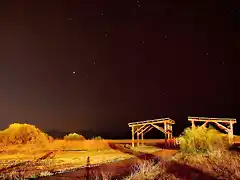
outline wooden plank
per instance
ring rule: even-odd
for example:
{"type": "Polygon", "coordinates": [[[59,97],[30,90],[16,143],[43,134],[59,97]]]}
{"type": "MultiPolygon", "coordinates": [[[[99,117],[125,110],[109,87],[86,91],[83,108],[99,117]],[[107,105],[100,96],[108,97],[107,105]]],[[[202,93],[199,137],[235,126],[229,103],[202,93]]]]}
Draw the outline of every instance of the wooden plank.
{"type": "Polygon", "coordinates": [[[215,122],[218,121],[216,122],[230,123],[230,122],[237,123],[236,119],[230,118],[216,118],[202,117],[188,117],[188,121],[196,121],[203,122],[207,121],[211,122],[215,122]]]}
{"type": "Polygon", "coordinates": [[[221,124],[217,122],[214,123],[219,127],[219,128],[224,130],[228,133],[230,130],[221,124]]]}
{"type": "Polygon", "coordinates": [[[144,133],[144,134],[149,131],[150,130],[146,131],[148,128],[151,129],[152,129],[151,126],[148,126],[145,128],[140,132],[138,133],[140,134],[144,133]],[[144,132],[145,130],[146,132],[144,132]]]}
{"type": "Polygon", "coordinates": [[[153,124],[151,124],[151,125],[165,134],[165,130],[163,128],[153,124]]]}
{"type": "Polygon", "coordinates": [[[146,126],[148,125],[146,124],[136,130],[135,133],[140,133],[138,132],[146,126]]]}
{"type": "Polygon", "coordinates": [[[129,127],[134,126],[138,126],[144,124],[150,124],[154,123],[154,124],[158,123],[162,123],[167,122],[171,124],[175,124],[175,121],[169,118],[161,118],[163,119],[158,119],[143,121],[134,122],[128,123],[128,125],[129,127]]]}

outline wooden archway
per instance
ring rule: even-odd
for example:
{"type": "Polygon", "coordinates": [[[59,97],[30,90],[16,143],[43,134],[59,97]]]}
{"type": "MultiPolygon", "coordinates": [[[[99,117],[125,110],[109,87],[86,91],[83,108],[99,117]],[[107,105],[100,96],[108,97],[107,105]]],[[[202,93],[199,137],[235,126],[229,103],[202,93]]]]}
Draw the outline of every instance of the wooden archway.
{"type": "Polygon", "coordinates": [[[163,119],[158,119],[143,121],[128,123],[128,126],[131,128],[132,132],[132,147],[136,146],[134,142],[135,134],[137,134],[137,144],[139,147],[139,136],[141,135],[142,144],[143,144],[144,134],[145,134],[151,130],[151,129],[155,128],[164,133],[165,135],[165,142],[167,142],[167,139],[171,139],[172,137],[172,125],[175,124],[175,121],[169,118],[161,118],[163,119]],[[163,127],[160,127],[160,125],[163,125],[163,127]]]}
{"type": "Polygon", "coordinates": [[[229,144],[233,144],[233,124],[237,123],[236,119],[228,118],[217,118],[201,117],[188,117],[188,121],[191,121],[192,125],[192,128],[196,127],[195,122],[203,122],[205,123],[200,126],[205,126],[209,123],[213,123],[216,124],[217,127],[223,130],[227,133],[228,133],[229,139],[229,144]]]}

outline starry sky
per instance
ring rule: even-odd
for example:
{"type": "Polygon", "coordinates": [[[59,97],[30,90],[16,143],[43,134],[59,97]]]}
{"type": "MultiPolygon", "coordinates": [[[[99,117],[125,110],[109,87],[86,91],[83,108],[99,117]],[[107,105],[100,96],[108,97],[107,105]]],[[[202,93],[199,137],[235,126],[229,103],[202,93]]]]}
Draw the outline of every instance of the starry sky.
{"type": "Polygon", "coordinates": [[[240,57],[240,7],[238,1],[222,0],[195,1],[190,0],[58,0],[0,0],[0,120],[0,129],[6,128],[10,123],[16,122],[33,124],[44,130],[56,129],[63,131],[75,131],[81,129],[92,129],[96,131],[112,131],[120,133],[129,129],[127,123],[133,121],[146,120],[168,116],[176,121],[175,127],[182,130],[188,123],[187,116],[231,117],[240,119],[240,65],[239,61],[240,57]]]}

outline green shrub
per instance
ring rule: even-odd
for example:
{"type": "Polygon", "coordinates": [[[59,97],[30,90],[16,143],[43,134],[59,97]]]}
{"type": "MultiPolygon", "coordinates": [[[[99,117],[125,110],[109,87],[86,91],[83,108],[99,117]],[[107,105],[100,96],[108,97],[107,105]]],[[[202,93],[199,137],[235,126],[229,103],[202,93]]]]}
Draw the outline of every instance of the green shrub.
{"type": "Polygon", "coordinates": [[[83,136],[76,133],[71,133],[69,134],[65,136],[64,135],[64,140],[85,140],[85,138],[83,136]]]}
{"type": "Polygon", "coordinates": [[[0,132],[0,143],[2,143],[6,145],[17,144],[43,144],[48,143],[51,138],[46,134],[41,131],[33,125],[27,124],[23,124],[16,123],[12,124],[6,129],[0,132]]]}
{"type": "Polygon", "coordinates": [[[211,152],[215,150],[224,149],[226,149],[228,145],[228,139],[226,134],[223,134],[213,128],[199,127],[195,127],[197,128],[186,128],[184,131],[183,135],[178,138],[178,139],[180,143],[180,150],[184,152],[211,152]]]}
{"type": "Polygon", "coordinates": [[[102,140],[104,139],[100,136],[95,136],[97,137],[93,137],[92,140],[102,140]]]}

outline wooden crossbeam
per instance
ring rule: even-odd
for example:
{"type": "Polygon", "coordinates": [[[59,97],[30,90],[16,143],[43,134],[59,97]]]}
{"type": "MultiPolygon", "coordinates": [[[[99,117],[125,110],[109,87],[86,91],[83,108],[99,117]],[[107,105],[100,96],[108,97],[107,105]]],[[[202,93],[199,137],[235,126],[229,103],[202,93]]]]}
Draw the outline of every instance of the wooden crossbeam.
{"type": "Polygon", "coordinates": [[[209,121],[206,121],[202,126],[201,124],[202,127],[207,125],[209,121]]]}
{"type": "Polygon", "coordinates": [[[152,127],[150,127],[146,132],[145,130],[144,134],[148,132],[154,128],[152,127]]]}
{"type": "Polygon", "coordinates": [[[188,117],[188,120],[191,121],[196,121],[203,122],[207,121],[211,122],[215,122],[218,121],[216,122],[227,123],[231,123],[229,122],[233,123],[237,123],[236,119],[230,118],[216,118],[202,117],[188,117]]]}
{"type": "Polygon", "coordinates": [[[151,124],[151,125],[165,134],[165,130],[161,127],[158,126],[154,124],[151,124]]]}
{"type": "Polygon", "coordinates": [[[227,133],[231,130],[227,128],[221,124],[217,122],[214,123],[219,127],[219,128],[225,130],[227,133]]]}
{"type": "Polygon", "coordinates": [[[138,132],[146,126],[148,125],[146,124],[136,130],[135,133],[140,133],[138,132]]]}
{"type": "Polygon", "coordinates": [[[145,124],[161,124],[165,122],[169,123],[170,124],[175,124],[175,121],[169,118],[163,118],[161,119],[156,119],[152,120],[142,121],[136,122],[128,123],[129,127],[133,126],[137,126],[145,124]]]}
{"type": "Polygon", "coordinates": [[[150,126],[148,126],[145,128],[140,132],[138,133],[140,134],[148,132],[148,131],[145,130],[149,129],[147,128],[153,128],[150,126]],[[143,131],[147,131],[145,132],[143,131]]]}

